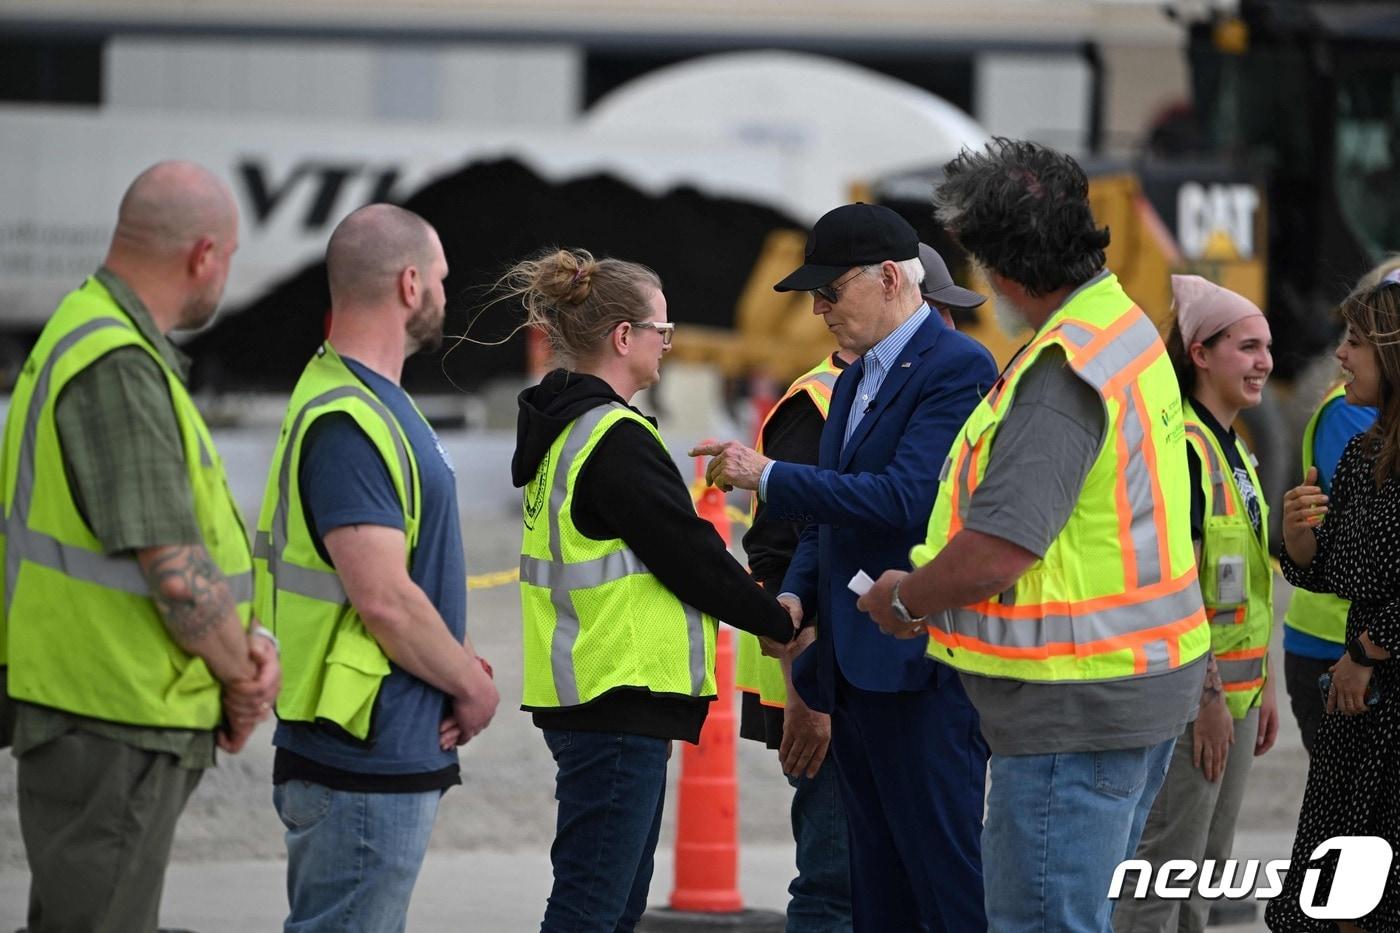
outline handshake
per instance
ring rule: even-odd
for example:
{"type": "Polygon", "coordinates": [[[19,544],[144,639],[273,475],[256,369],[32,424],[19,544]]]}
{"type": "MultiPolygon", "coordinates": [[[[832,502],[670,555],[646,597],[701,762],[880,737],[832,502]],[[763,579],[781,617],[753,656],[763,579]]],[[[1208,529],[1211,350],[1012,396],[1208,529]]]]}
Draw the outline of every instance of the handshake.
{"type": "Polygon", "coordinates": [[[785,594],[778,597],[778,601],[788,613],[794,629],[792,640],[782,643],[770,638],[759,636],[759,642],[763,654],[776,659],[790,661],[810,644],[814,637],[814,629],[808,629],[805,638],[801,626],[803,611],[800,601],[794,596],[785,594]]]}

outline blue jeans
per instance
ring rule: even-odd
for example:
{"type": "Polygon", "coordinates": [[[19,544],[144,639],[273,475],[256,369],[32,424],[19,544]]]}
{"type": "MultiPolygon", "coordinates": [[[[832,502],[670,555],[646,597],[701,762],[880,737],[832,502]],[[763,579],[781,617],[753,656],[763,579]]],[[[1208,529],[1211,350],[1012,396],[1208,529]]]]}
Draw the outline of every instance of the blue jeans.
{"type": "Polygon", "coordinates": [[[624,734],[545,729],[544,738],[558,766],[555,797],[558,803],[556,836],[551,848],[554,881],[541,928],[542,933],[632,933],[646,907],[664,800],[668,746],[667,740],[624,734]]]}
{"type": "Polygon", "coordinates": [[[1060,933],[1111,933],[1109,890],[1114,870],[1121,861],[1134,857],[1148,813],[1165,777],[1175,738],[1152,746],[1111,751],[991,757],[991,789],[982,841],[989,929],[1002,933],[1053,931],[1060,933]]]}
{"type": "Polygon", "coordinates": [[[274,804],[286,830],[285,838],[288,852],[287,893],[291,911],[284,926],[285,933],[319,931],[404,931],[411,894],[424,857],[442,792],[437,790],[419,793],[363,793],[334,790],[315,783],[295,780],[274,786],[274,804]]]}
{"type": "Polygon", "coordinates": [[[797,874],[788,888],[791,897],[787,909],[786,933],[851,933],[852,923],[848,828],[834,761],[829,756],[814,778],[787,777],[794,790],[791,808],[791,820],[796,849],[797,874]]]}

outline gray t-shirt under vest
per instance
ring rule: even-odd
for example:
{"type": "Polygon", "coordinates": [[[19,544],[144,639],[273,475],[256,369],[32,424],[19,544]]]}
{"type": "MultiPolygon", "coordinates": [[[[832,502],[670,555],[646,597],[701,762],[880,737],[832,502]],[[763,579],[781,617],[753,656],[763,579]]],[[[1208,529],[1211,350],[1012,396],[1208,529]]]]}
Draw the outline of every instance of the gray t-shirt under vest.
{"type": "MultiPolygon", "coordinates": [[[[966,527],[1007,540],[1043,557],[1070,517],[1078,495],[1103,442],[1107,419],[1097,393],[1070,370],[1061,351],[1048,347],[1017,383],[1009,412],[996,431],[984,479],[971,498],[966,527]]],[[[1027,755],[1110,750],[1153,745],[1177,736],[1196,715],[1206,666],[1200,661],[1166,673],[1111,682],[1033,683],[961,673],[962,681],[981,718],[982,731],[994,755],[1027,755]]]]}

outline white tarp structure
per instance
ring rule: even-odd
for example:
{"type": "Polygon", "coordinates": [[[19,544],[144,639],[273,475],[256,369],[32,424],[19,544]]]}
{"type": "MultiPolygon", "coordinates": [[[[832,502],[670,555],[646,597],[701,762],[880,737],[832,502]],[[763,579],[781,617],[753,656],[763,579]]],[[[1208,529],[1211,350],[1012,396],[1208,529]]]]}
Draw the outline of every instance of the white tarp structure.
{"type": "Polygon", "coordinates": [[[817,55],[790,52],[766,51],[713,55],[658,70],[633,81],[599,101],[585,118],[585,128],[592,133],[642,132],[660,138],[695,135],[729,144],[776,150],[784,157],[782,205],[806,222],[849,199],[853,186],[914,166],[925,166],[948,160],[964,147],[985,141],[987,133],[966,113],[927,91],[858,66],[817,55]]]}

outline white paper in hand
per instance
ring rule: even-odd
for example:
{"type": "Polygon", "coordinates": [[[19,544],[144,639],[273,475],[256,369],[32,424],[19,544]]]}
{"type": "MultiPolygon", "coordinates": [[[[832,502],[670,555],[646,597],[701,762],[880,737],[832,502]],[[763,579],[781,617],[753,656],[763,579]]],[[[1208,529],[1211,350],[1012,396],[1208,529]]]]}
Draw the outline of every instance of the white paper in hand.
{"type": "Polygon", "coordinates": [[[864,596],[873,586],[874,581],[862,570],[858,570],[847,584],[849,590],[860,596],[864,596]]]}

